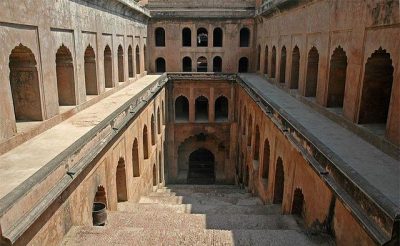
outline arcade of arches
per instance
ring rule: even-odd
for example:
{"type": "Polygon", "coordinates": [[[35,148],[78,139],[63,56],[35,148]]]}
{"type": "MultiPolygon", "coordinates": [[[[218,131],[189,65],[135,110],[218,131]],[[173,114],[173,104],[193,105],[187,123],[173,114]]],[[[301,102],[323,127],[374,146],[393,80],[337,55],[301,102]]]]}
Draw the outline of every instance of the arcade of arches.
{"type": "MultiPolygon", "coordinates": [[[[269,227],[249,233],[270,237],[270,224],[281,229],[281,222],[295,218],[296,229],[276,232],[292,233],[308,240],[309,234],[323,236],[339,245],[395,245],[399,244],[400,212],[399,193],[400,99],[400,37],[398,1],[350,1],[330,0],[308,1],[238,1],[203,1],[201,7],[185,6],[189,1],[146,0],[136,1],[98,0],[86,5],[80,1],[64,0],[55,5],[41,0],[49,13],[39,21],[32,17],[41,15],[33,1],[25,1],[25,6],[9,1],[0,10],[1,51],[0,76],[2,105],[0,114],[0,245],[67,245],[75,230],[87,238],[106,237],[116,239],[115,227],[123,237],[136,239],[137,231],[131,230],[131,224],[144,223],[139,232],[147,240],[154,233],[169,233],[171,228],[156,218],[169,219],[176,211],[192,225],[203,223],[205,235],[216,239],[226,229],[213,225],[213,216],[221,216],[229,226],[269,227]],[[174,186],[197,190],[210,189],[228,189],[220,198],[215,191],[207,193],[207,200],[186,199],[183,191],[178,200],[169,189],[174,186]],[[100,207],[110,215],[107,221],[97,222],[100,207]],[[215,198],[225,200],[220,204],[212,204],[215,198]],[[74,19],[88,16],[86,23],[74,19]],[[154,216],[154,221],[145,221],[146,216],[154,216]],[[207,210],[203,215],[189,214],[207,210]],[[24,15],[14,14],[26,8],[24,15]],[[364,19],[353,22],[350,17],[364,19]]],[[[229,228],[230,236],[239,241],[249,231],[238,233],[239,228],[229,228]]]]}

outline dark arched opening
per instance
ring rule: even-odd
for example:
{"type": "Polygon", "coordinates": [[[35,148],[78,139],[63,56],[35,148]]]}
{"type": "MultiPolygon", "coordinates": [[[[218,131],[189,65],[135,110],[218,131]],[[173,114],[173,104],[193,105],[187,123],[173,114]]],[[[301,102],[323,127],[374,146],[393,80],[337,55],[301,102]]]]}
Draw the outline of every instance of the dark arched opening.
{"type": "Polygon", "coordinates": [[[206,58],[202,56],[203,57],[199,57],[197,61],[197,72],[207,72],[208,66],[207,62],[207,58],[206,58]]]}
{"type": "Polygon", "coordinates": [[[188,28],[184,28],[182,31],[182,46],[185,47],[191,47],[191,29],[188,28]]]}
{"type": "Polygon", "coordinates": [[[153,164],[152,173],[153,175],[152,176],[153,186],[157,186],[157,171],[156,164],[153,164]]]}
{"type": "Polygon", "coordinates": [[[203,96],[199,96],[195,101],[195,120],[198,121],[208,121],[208,113],[209,103],[207,98],[203,96]]]}
{"type": "Polygon", "coordinates": [[[152,113],[151,118],[151,144],[154,145],[155,145],[156,141],[156,136],[155,121],[154,115],[152,113]]]}
{"type": "Polygon", "coordinates": [[[144,45],[143,48],[143,54],[144,60],[143,58],[144,62],[144,71],[147,71],[148,70],[147,65],[147,52],[146,45],[144,45]]]}
{"type": "Polygon", "coordinates": [[[269,49],[267,45],[266,45],[265,49],[264,64],[264,74],[268,74],[268,64],[269,52],[268,48],[269,49]]]}
{"type": "Polygon", "coordinates": [[[213,72],[222,72],[222,58],[218,56],[216,56],[215,58],[214,56],[213,63],[213,72]]]}
{"type": "Polygon", "coordinates": [[[135,49],[135,53],[136,67],[136,73],[138,76],[141,72],[140,69],[141,71],[140,65],[141,67],[140,62],[140,49],[138,45],[137,45],[135,49]]]}
{"type": "Polygon", "coordinates": [[[146,125],[144,125],[143,132],[143,153],[144,159],[148,159],[149,157],[148,135],[148,130],[146,125]]]}
{"type": "Polygon", "coordinates": [[[135,138],[132,147],[132,163],[133,173],[133,177],[138,177],[140,176],[140,172],[139,155],[138,142],[137,138],[135,138]]]}
{"type": "Polygon", "coordinates": [[[249,47],[250,43],[250,30],[247,28],[242,28],[240,31],[240,47],[249,47]]]}
{"type": "Polygon", "coordinates": [[[184,57],[182,61],[182,68],[183,72],[192,72],[192,61],[190,57],[184,57]]]}
{"type": "Polygon", "coordinates": [[[129,78],[133,78],[134,77],[133,66],[133,52],[132,47],[133,46],[129,45],[128,50],[128,74],[129,78]]]}
{"type": "Polygon", "coordinates": [[[242,123],[242,134],[245,135],[246,133],[246,118],[247,120],[246,111],[246,106],[244,106],[243,114],[242,123]]]}
{"type": "Polygon", "coordinates": [[[292,61],[291,76],[290,89],[298,89],[299,79],[300,58],[300,56],[299,48],[296,46],[295,46],[292,53],[292,61]]]}
{"type": "Polygon", "coordinates": [[[284,191],[284,175],[283,162],[281,158],[279,156],[276,163],[275,178],[274,193],[273,202],[274,204],[278,204],[282,203],[283,199],[284,191]]]}
{"type": "Polygon", "coordinates": [[[265,139],[264,145],[263,158],[262,174],[262,178],[266,180],[267,180],[269,176],[269,172],[270,154],[270,145],[268,139],[265,139]]]}
{"type": "Polygon", "coordinates": [[[239,61],[238,72],[241,73],[247,73],[248,71],[248,58],[246,57],[242,57],[242,59],[241,57],[239,61]]]}
{"type": "Polygon", "coordinates": [[[104,186],[101,185],[97,187],[97,190],[95,194],[94,201],[94,202],[99,203],[97,202],[103,203],[106,207],[107,209],[108,205],[106,191],[104,187],[104,186]]]}
{"type": "Polygon", "coordinates": [[[120,158],[118,162],[116,174],[116,182],[117,194],[117,198],[118,202],[128,201],[127,200],[127,188],[126,177],[125,160],[122,158],[120,158]]]}
{"type": "Polygon", "coordinates": [[[162,73],[166,72],[166,63],[164,58],[159,57],[159,58],[156,59],[156,72],[158,73],[162,73]]]}
{"type": "Polygon", "coordinates": [[[124,76],[124,53],[123,49],[121,45],[119,45],[118,48],[118,80],[119,82],[123,82],[125,81],[124,76]]]}
{"type": "Polygon", "coordinates": [[[157,111],[157,133],[160,134],[161,134],[161,119],[162,121],[160,113],[160,109],[158,106],[157,111]]]}
{"type": "Polygon", "coordinates": [[[280,75],[279,79],[280,83],[285,83],[286,67],[286,48],[287,47],[283,46],[281,51],[281,55],[280,70],[280,75]]]}
{"type": "Polygon", "coordinates": [[[304,196],[301,189],[300,188],[296,188],[294,192],[292,207],[291,214],[293,214],[297,215],[301,217],[303,217],[303,216],[304,196]]]}
{"type": "Polygon", "coordinates": [[[371,124],[375,123],[380,124],[386,124],[388,115],[390,102],[393,79],[393,74],[394,70],[390,56],[391,55],[381,48],[378,48],[368,59],[365,66],[364,79],[361,100],[359,119],[359,124],[371,124]]]}
{"type": "Polygon", "coordinates": [[[258,124],[257,126],[256,124],[255,141],[253,156],[253,160],[255,161],[259,161],[260,151],[260,132],[258,124]]]}
{"type": "Polygon", "coordinates": [[[10,72],[9,76],[11,89],[14,108],[15,118],[18,121],[28,121],[43,120],[41,103],[39,79],[36,65],[37,65],[35,57],[30,49],[21,44],[13,49],[9,57],[9,66],[10,72]]]}
{"type": "Polygon", "coordinates": [[[84,64],[85,78],[86,94],[89,95],[98,95],[97,75],[96,60],[94,49],[89,45],[86,49],[85,51],[84,58],[84,64]]]}
{"type": "Polygon", "coordinates": [[[247,130],[248,128],[247,137],[247,145],[250,146],[251,146],[252,136],[253,132],[252,131],[252,115],[249,113],[248,125],[247,130]]]}
{"type": "Polygon", "coordinates": [[[335,49],[332,55],[330,63],[329,82],[328,88],[328,92],[327,107],[337,107],[339,108],[343,107],[344,96],[345,90],[346,77],[347,67],[347,57],[345,52],[340,46],[335,49]]]}
{"type": "Polygon", "coordinates": [[[159,173],[159,183],[162,183],[163,181],[163,177],[162,173],[163,173],[162,171],[163,169],[161,152],[160,151],[158,155],[159,169],[158,167],[159,173]]]}
{"type": "Polygon", "coordinates": [[[216,47],[222,47],[223,45],[223,32],[221,28],[215,28],[213,32],[213,46],[216,47]]]}
{"type": "Polygon", "coordinates": [[[271,69],[270,74],[271,74],[271,78],[275,78],[276,76],[276,49],[274,45],[272,49],[271,65],[271,69]]]}
{"type": "Polygon", "coordinates": [[[57,50],[56,56],[56,74],[57,78],[58,100],[60,106],[65,106],[76,105],[75,89],[74,72],[74,68],[73,61],[71,53],[68,48],[63,45],[57,50]]]}
{"type": "Polygon", "coordinates": [[[110,48],[107,44],[104,50],[104,67],[105,83],[105,87],[108,88],[112,88],[113,86],[113,77],[112,58],[112,53],[110,48]]]}
{"type": "Polygon", "coordinates": [[[213,153],[208,150],[204,148],[200,148],[190,154],[189,159],[189,169],[187,181],[190,184],[211,184],[215,183],[215,176],[214,172],[215,160],[213,153]]]}
{"type": "Polygon", "coordinates": [[[179,96],[175,101],[175,121],[188,121],[189,119],[189,103],[187,98],[183,96],[179,96]]]}
{"type": "Polygon", "coordinates": [[[318,50],[314,47],[312,47],[308,55],[307,69],[306,80],[306,85],[305,96],[308,97],[316,97],[317,87],[318,77],[318,73],[319,55],[318,50]]]}
{"type": "Polygon", "coordinates": [[[165,30],[163,28],[159,27],[155,29],[155,46],[158,47],[164,47],[165,45],[165,30]]]}
{"type": "Polygon", "coordinates": [[[257,68],[257,71],[260,71],[261,63],[261,47],[262,46],[258,45],[257,50],[257,66],[256,64],[257,68]]]}
{"type": "Polygon", "coordinates": [[[197,31],[197,46],[200,47],[207,47],[208,45],[208,31],[204,28],[199,28],[197,31]]]}
{"type": "Polygon", "coordinates": [[[227,121],[228,119],[228,100],[225,96],[221,96],[217,98],[215,102],[215,121],[227,121]]]}

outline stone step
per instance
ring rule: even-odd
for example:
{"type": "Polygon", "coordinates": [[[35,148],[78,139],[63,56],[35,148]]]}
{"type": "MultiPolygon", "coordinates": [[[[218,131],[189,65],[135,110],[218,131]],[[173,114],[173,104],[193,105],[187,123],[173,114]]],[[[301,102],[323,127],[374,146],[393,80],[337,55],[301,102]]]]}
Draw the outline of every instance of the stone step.
{"type": "Polygon", "coordinates": [[[173,213],[162,213],[146,212],[138,214],[128,212],[114,211],[108,212],[108,218],[107,225],[114,227],[127,227],[160,229],[165,228],[166,224],[168,228],[179,229],[218,229],[222,230],[245,229],[261,230],[268,229],[300,230],[300,228],[296,221],[294,216],[288,215],[254,215],[232,214],[216,214],[208,216],[203,214],[187,214],[183,213],[179,214],[173,213]]]}
{"type": "Polygon", "coordinates": [[[179,230],[167,228],[157,229],[149,229],[126,227],[120,227],[116,228],[108,226],[100,227],[73,227],[64,238],[61,244],[65,246],[92,245],[100,246],[119,245],[137,245],[141,246],[162,245],[191,245],[248,245],[261,246],[268,245],[273,246],[284,245],[295,245],[299,246],[314,245],[332,245],[329,240],[309,238],[301,232],[293,230],[234,230],[230,231],[222,230],[179,230]]]}
{"type": "Polygon", "coordinates": [[[118,203],[118,211],[121,211],[140,214],[145,212],[164,213],[175,213],[208,214],[206,215],[215,214],[247,214],[260,215],[281,214],[281,205],[275,205],[277,204],[269,205],[217,205],[195,204],[168,204],[146,203],[138,203],[124,202],[122,203],[118,203]]]}
{"type": "Polygon", "coordinates": [[[140,197],[139,203],[149,203],[172,204],[197,204],[220,205],[263,205],[263,202],[257,197],[253,197],[246,194],[235,194],[220,196],[214,195],[216,196],[198,193],[185,196],[181,196],[169,195],[165,194],[159,195],[152,192],[152,195],[140,197]]]}

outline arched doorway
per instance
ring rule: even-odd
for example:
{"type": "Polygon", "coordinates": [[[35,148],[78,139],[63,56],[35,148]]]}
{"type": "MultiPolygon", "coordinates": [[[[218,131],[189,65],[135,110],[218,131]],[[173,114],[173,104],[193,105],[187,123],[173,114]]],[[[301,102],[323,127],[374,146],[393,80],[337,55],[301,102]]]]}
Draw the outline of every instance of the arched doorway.
{"type": "Polygon", "coordinates": [[[263,159],[262,174],[262,178],[266,180],[268,180],[269,174],[270,155],[270,145],[268,139],[265,139],[264,144],[263,159]]]}
{"type": "Polygon", "coordinates": [[[306,84],[305,97],[316,97],[317,90],[318,74],[319,55],[318,50],[314,47],[312,47],[310,51],[309,50],[307,65],[306,84]]]}
{"type": "Polygon", "coordinates": [[[175,121],[188,121],[189,119],[189,104],[188,99],[184,96],[179,96],[175,101],[175,121]]]}
{"type": "Polygon", "coordinates": [[[156,59],[156,72],[158,73],[162,73],[166,72],[166,63],[164,58],[159,57],[159,58],[156,59]]]}
{"type": "Polygon", "coordinates": [[[76,105],[75,90],[74,72],[74,68],[72,56],[70,50],[66,46],[62,45],[58,50],[56,54],[56,69],[57,83],[58,95],[59,105],[62,106],[76,105]]]}
{"type": "Polygon", "coordinates": [[[112,53],[110,48],[107,44],[104,50],[104,65],[105,83],[105,87],[108,88],[112,88],[113,86],[113,82],[112,63],[112,53]]]}
{"type": "Polygon", "coordinates": [[[238,72],[241,73],[246,73],[248,72],[248,68],[249,64],[248,59],[247,57],[242,57],[241,59],[240,57],[238,68],[238,72]]]}
{"type": "Polygon", "coordinates": [[[284,45],[281,50],[281,54],[280,69],[280,73],[279,82],[281,83],[285,83],[286,67],[286,48],[284,45]]]}
{"type": "Polygon", "coordinates": [[[214,56],[213,63],[213,72],[222,72],[222,60],[220,56],[216,56],[215,58],[214,56]]]}
{"type": "Polygon", "coordinates": [[[11,89],[14,108],[15,118],[18,121],[26,121],[43,120],[41,103],[39,79],[36,60],[34,55],[30,49],[21,44],[13,49],[9,57],[9,66],[10,72],[9,76],[11,89]]]}
{"type": "Polygon", "coordinates": [[[347,67],[347,57],[345,52],[340,46],[335,49],[332,55],[330,63],[329,82],[328,88],[328,92],[327,107],[335,107],[339,108],[343,107],[344,96],[345,90],[346,75],[347,67]]]}
{"type": "Polygon", "coordinates": [[[279,156],[276,164],[274,188],[274,193],[273,202],[274,204],[278,204],[282,203],[283,199],[284,189],[284,175],[283,162],[281,158],[279,156]]]}
{"type": "Polygon", "coordinates": [[[299,48],[296,46],[295,46],[292,53],[292,63],[291,74],[290,89],[298,89],[299,79],[300,58],[300,56],[299,48]]]}
{"type": "Polygon", "coordinates": [[[204,148],[200,148],[190,154],[189,159],[189,169],[187,181],[188,184],[211,184],[215,183],[215,158],[213,153],[208,150],[204,148]]]}
{"type": "Polygon", "coordinates": [[[127,188],[126,177],[125,160],[122,158],[120,158],[118,162],[116,173],[116,180],[117,198],[118,202],[128,201],[127,200],[127,188]]]}
{"type": "Polygon", "coordinates": [[[390,56],[391,55],[381,48],[378,48],[368,59],[365,66],[364,80],[363,84],[359,117],[359,124],[386,124],[388,115],[392,88],[394,70],[390,56]]]}
{"type": "Polygon", "coordinates": [[[207,98],[203,96],[199,96],[195,101],[195,120],[198,121],[204,122],[208,121],[208,111],[209,105],[208,100],[207,98]]]}
{"type": "Polygon", "coordinates": [[[300,188],[296,188],[294,192],[292,207],[291,213],[297,215],[301,217],[303,217],[303,216],[304,196],[301,189],[300,188]]]}
{"type": "Polygon", "coordinates": [[[217,98],[215,102],[215,121],[219,122],[228,120],[228,100],[225,96],[221,96],[217,98]]]}
{"type": "Polygon", "coordinates": [[[207,62],[207,58],[203,56],[202,56],[198,58],[197,63],[197,72],[207,72],[208,66],[207,62]]]}
{"type": "Polygon", "coordinates": [[[185,72],[192,72],[192,61],[190,57],[184,57],[182,61],[182,71],[185,72]]]}
{"type": "Polygon", "coordinates": [[[118,47],[118,79],[119,82],[123,82],[125,81],[124,76],[124,53],[123,48],[120,44],[118,47]]]}
{"type": "Polygon", "coordinates": [[[96,62],[96,58],[95,53],[93,48],[89,45],[86,49],[85,51],[84,58],[84,66],[85,78],[86,94],[89,95],[98,95],[97,75],[96,62]]]}

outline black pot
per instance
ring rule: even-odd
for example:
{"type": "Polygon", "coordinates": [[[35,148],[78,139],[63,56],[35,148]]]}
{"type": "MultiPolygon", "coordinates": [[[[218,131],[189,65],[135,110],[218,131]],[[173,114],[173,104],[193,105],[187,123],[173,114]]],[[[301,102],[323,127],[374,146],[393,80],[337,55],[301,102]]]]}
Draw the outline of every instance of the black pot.
{"type": "Polygon", "coordinates": [[[106,222],[107,218],[106,204],[99,202],[94,202],[93,207],[92,215],[93,221],[93,225],[96,226],[104,226],[106,222]]]}

